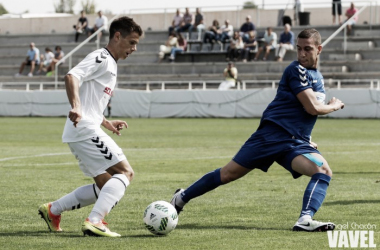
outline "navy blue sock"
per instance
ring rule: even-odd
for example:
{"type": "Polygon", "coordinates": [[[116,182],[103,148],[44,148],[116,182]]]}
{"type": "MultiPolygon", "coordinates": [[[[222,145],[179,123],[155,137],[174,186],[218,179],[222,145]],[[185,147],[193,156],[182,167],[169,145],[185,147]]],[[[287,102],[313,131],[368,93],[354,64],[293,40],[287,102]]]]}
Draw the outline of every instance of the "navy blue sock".
{"type": "Polygon", "coordinates": [[[300,217],[306,215],[310,215],[312,218],[322,204],[326,195],[327,188],[328,188],[331,177],[325,174],[321,173],[317,173],[312,176],[310,181],[307,187],[306,188],[303,199],[303,204],[301,213],[300,217]]]}
{"type": "Polygon", "coordinates": [[[192,199],[202,195],[218,187],[218,186],[222,185],[220,174],[220,168],[206,174],[201,178],[195,182],[184,191],[181,195],[182,200],[187,203],[188,202],[192,199]]]}

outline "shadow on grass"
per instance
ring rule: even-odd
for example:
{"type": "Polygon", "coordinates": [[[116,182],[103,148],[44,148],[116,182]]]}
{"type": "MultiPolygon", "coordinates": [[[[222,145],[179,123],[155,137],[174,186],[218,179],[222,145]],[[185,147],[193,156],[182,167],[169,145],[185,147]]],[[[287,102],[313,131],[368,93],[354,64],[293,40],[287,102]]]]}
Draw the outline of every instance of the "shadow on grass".
{"type": "Polygon", "coordinates": [[[343,200],[341,201],[324,202],[323,205],[325,206],[340,205],[344,205],[361,204],[379,203],[380,203],[380,200],[343,200]]]}
{"type": "Polygon", "coordinates": [[[278,231],[291,230],[291,227],[290,229],[278,228],[263,228],[252,226],[231,225],[209,225],[191,224],[182,224],[177,227],[180,229],[208,229],[212,230],[219,229],[228,229],[247,230],[262,230],[266,231],[267,230],[278,231]]]}

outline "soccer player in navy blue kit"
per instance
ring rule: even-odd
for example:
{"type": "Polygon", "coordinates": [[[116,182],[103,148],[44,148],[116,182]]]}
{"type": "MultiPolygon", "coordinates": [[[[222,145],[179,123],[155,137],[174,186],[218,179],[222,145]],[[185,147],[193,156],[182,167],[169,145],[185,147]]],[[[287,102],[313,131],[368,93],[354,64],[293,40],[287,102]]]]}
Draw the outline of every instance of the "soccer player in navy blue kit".
{"type": "Polygon", "coordinates": [[[336,226],[330,222],[321,222],[312,219],[324,200],[331,178],[332,172],[327,162],[317,149],[316,143],[311,142],[311,133],[318,115],[324,115],[343,108],[345,103],[334,97],[326,104],[323,77],[321,73],[316,69],[319,55],[322,50],[321,37],[318,31],[314,29],[305,29],[297,36],[297,56],[298,60],[293,62],[286,68],[280,81],[276,96],[263,113],[260,124],[257,130],[245,143],[229,163],[223,167],[208,173],[184,190],[178,188],[171,201],[179,213],[189,201],[210,191],[220,186],[241,178],[252,170],[256,168],[266,172],[273,163],[277,162],[292,174],[293,178],[297,178],[303,175],[310,176],[311,179],[305,190],[300,216],[293,228],[294,231],[309,231],[307,232],[333,230],[336,226]]]}

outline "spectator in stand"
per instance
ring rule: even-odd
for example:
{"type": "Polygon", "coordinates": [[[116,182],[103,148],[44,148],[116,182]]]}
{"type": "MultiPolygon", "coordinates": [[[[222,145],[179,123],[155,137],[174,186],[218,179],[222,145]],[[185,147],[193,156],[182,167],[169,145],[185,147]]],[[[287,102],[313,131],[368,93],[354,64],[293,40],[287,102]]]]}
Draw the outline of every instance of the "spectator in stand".
{"type": "Polygon", "coordinates": [[[199,8],[196,8],[196,11],[194,25],[190,26],[189,29],[189,39],[192,39],[192,36],[191,36],[193,29],[194,31],[195,27],[198,33],[198,38],[197,40],[201,41],[201,32],[205,29],[203,15],[201,13],[199,8]]]}
{"type": "Polygon", "coordinates": [[[75,38],[75,42],[78,42],[79,35],[83,33],[87,33],[89,32],[88,21],[86,16],[85,18],[85,13],[83,10],[80,12],[81,16],[78,20],[78,23],[72,27],[76,30],[75,38]]]}
{"type": "Polygon", "coordinates": [[[178,40],[177,33],[174,31],[173,30],[171,34],[168,38],[165,44],[166,45],[160,45],[159,58],[158,62],[160,63],[164,59],[165,55],[166,54],[170,53],[172,48],[178,47],[178,40]]]}
{"type": "Polygon", "coordinates": [[[264,50],[265,50],[265,55],[264,53],[263,61],[266,61],[271,49],[272,50],[275,49],[277,46],[277,34],[274,32],[273,32],[271,27],[268,27],[264,35],[264,41],[261,47],[259,47],[258,52],[257,52],[255,57],[254,60],[257,61],[261,52],[264,50]]]}
{"type": "Polygon", "coordinates": [[[194,22],[193,13],[192,15],[189,11],[189,8],[185,8],[185,15],[184,13],[183,18],[180,26],[177,30],[177,33],[188,31],[191,26],[192,26],[194,22]]]}
{"type": "Polygon", "coordinates": [[[348,8],[345,14],[347,18],[346,22],[348,23],[346,27],[347,27],[347,35],[350,35],[352,30],[352,26],[357,23],[358,19],[358,16],[355,17],[350,20],[349,19],[353,16],[354,16],[357,11],[358,11],[355,7],[353,2],[352,1],[349,10],[348,8]]]}
{"type": "Polygon", "coordinates": [[[28,74],[29,77],[33,77],[33,73],[35,69],[35,67],[39,65],[40,61],[40,54],[39,49],[34,46],[36,45],[32,42],[31,44],[30,42],[30,48],[27,52],[27,56],[25,61],[21,63],[20,70],[19,68],[19,73],[15,74],[16,78],[17,77],[21,76],[25,65],[30,65],[30,71],[28,74]]]}
{"type": "Polygon", "coordinates": [[[218,32],[220,35],[220,40],[223,44],[224,43],[228,40],[233,36],[233,29],[234,29],[232,25],[231,25],[229,20],[227,19],[224,24],[224,25],[221,26],[218,32]]]}
{"type": "Polygon", "coordinates": [[[249,14],[246,18],[246,22],[243,24],[242,25],[240,29],[240,34],[243,38],[243,41],[247,40],[249,36],[249,32],[251,31],[255,31],[255,26],[251,21],[251,17],[249,14]]]}
{"type": "Polygon", "coordinates": [[[39,66],[39,71],[38,69],[37,74],[40,74],[42,70],[43,71],[46,72],[47,67],[51,64],[54,57],[54,54],[49,47],[46,47],[45,50],[45,54],[43,55],[41,55],[41,62],[39,66]]]}
{"type": "Polygon", "coordinates": [[[94,27],[91,29],[90,30],[89,35],[91,35],[102,27],[104,26],[104,28],[101,33],[100,31],[98,34],[98,40],[100,40],[102,36],[102,33],[106,33],[108,30],[108,19],[104,14],[103,16],[102,11],[98,11],[98,17],[96,18],[94,27]]]}
{"type": "Polygon", "coordinates": [[[61,47],[60,46],[56,46],[55,49],[54,58],[53,58],[51,63],[47,68],[48,74],[47,72],[46,76],[52,76],[54,71],[55,71],[55,66],[58,62],[59,61],[64,57],[64,52],[63,52],[61,47]]]}
{"type": "Polygon", "coordinates": [[[238,31],[235,31],[232,38],[230,40],[230,44],[227,50],[226,57],[226,61],[232,60],[237,61],[238,57],[239,59],[240,57],[241,52],[244,47],[244,43],[243,40],[238,31]]]}
{"type": "Polygon", "coordinates": [[[280,39],[279,43],[276,48],[276,54],[278,63],[279,62],[283,61],[283,59],[285,55],[287,50],[293,50],[294,48],[294,35],[292,31],[291,30],[290,31],[291,27],[289,24],[285,24],[284,27],[284,32],[280,34],[280,39]]]}
{"type": "Polygon", "coordinates": [[[342,23],[342,17],[341,19],[342,11],[341,0],[333,0],[332,3],[332,12],[333,20],[333,24],[338,24],[336,21],[336,15],[338,15],[338,20],[339,24],[343,24],[342,23]]]}
{"type": "Polygon", "coordinates": [[[237,78],[238,72],[236,66],[235,68],[233,62],[229,62],[227,68],[224,69],[223,75],[225,78],[225,80],[219,85],[218,89],[221,90],[227,90],[232,87],[235,87],[236,85],[237,78]]]}
{"type": "Polygon", "coordinates": [[[249,58],[249,56],[251,51],[255,51],[257,47],[256,34],[256,32],[254,31],[250,31],[249,34],[248,38],[244,43],[244,47],[242,55],[242,61],[246,63],[249,58]]]}
{"type": "Polygon", "coordinates": [[[187,49],[187,42],[185,38],[183,37],[181,33],[178,33],[177,36],[177,45],[176,47],[172,47],[170,54],[169,60],[172,62],[174,62],[176,54],[176,53],[186,51],[187,49]]]}
{"type": "Polygon", "coordinates": [[[300,13],[304,12],[304,8],[302,2],[302,0],[295,0],[294,3],[294,18],[295,24],[300,24],[299,21],[300,21],[299,18],[299,13],[300,13]]]}
{"type": "Polygon", "coordinates": [[[181,14],[179,9],[176,10],[176,15],[173,17],[172,24],[169,28],[168,30],[169,32],[169,38],[172,35],[173,31],[178,31],[176,30],[180,27],[183,17],[183,15],[181,14]]]}
{"type": "MultiPolygon", "coordinates": [[[[213,46],[215,42],[220,40],[220,36],[219,29],[220,31],[219,23],[217,20],[213,20],[212,24],[205,33],[203,40],[203,43],[211,43],[211,51],[213,48],[213,46]]],[[[203,45],[202,43],[201,46],[203,45]]]]}

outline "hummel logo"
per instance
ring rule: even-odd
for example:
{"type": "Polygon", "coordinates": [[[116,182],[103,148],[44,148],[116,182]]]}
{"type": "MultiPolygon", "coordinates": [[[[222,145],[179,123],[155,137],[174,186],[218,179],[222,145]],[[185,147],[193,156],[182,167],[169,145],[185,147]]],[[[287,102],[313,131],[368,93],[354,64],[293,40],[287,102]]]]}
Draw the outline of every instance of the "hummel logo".
{"type": "Polygon", "coordinates": [[[302,83],[304,82],[300,82],[302,86],[307,86],[308,82],[306,82],[302,83]]]}
{"type": "Polygon", "coordinates": [[[156,215],[152,213],[151,212],[150,219],[157,217],[156,216],[156,215]]]}
{"type": "Polygon", "coordinates": [[[299,76],[301,80],[302,81],[306,81],[306,76],[303,76],[299,75],[299,76]]]}
{"type": "Polygon", "coordinates": [[[303,70],[303,71],[300,69],[297,70],[302,74],[305,74],[306,72],[306,70],[303,70]]]}

